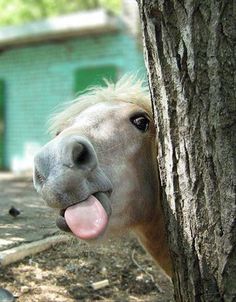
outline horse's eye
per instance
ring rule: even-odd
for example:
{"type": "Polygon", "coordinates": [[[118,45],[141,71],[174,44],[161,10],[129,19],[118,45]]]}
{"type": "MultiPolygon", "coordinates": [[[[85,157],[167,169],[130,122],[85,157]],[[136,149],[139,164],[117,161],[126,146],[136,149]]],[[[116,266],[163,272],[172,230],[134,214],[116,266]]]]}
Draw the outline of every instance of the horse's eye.
{"type": "Polygon", "coordinates": [[[132,118],[131,117],[131,121],[136,128],[143,132],[146,132],[148,130],[149,126],[149,119],[147,117],[143,116],[136,116],[132,118]]]}

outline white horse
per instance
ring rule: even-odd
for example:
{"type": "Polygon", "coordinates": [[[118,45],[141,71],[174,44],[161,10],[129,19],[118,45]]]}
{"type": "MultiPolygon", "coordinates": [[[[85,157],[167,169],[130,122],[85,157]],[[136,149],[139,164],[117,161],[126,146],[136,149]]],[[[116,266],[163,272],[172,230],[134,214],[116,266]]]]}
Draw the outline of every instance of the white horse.
{"type": "Polygon", "coordinates": [[[95,87],[80,97],[52,119],[51,130],[56,136],[40,150],[35,159],[34,183],[37,190],[50,207],[58,209],[57,227],[65,231],[70,231],[76,236],[87,241],[103,239],[131,230],[135,232],[144,246],[164,270],[171,276],[171,265],[160,201],[160,183],[156,166],[157,156],[156,151],[155,130],[148,92],[141,81],[134,82],[134,78],[125,76],[115,84],[106,82],[106,87],[95,87]]]}

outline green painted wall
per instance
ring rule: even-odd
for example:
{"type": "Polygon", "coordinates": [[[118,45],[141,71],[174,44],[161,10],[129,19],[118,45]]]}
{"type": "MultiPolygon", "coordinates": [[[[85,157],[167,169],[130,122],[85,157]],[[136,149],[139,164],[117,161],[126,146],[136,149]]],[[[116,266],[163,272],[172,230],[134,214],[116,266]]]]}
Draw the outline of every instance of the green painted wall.
{"type": "Polygon", "coordinates": [[[4,81],[0,79],[0,169],[4,169],[4,133],[4,114],[5,96],[5,85],[4,81]]]}
{"type": "Polygon", "coordinates": [[[118,76],[126,72],[135,72],[139,71],[144,74],[144,67],[143,56],[132,36],[126,34],[118,33],[91,37],[75,38],[62,42],[51,43],[37,45],[6,50],[0,53],[0,79],[4,81],[5,85],[5,107],[4,162],[6,167],[11,168],[14,162],[25,157],[27,162],[27,154],[33,152],[34,148],[45,143],[49,138],[47,134],[47,121],[50,115],[60,103],[71,100],[75,97],[74,88],[76,70],[80,68],[92,68],[97,66],[110,65],[116,66],[118,71],[118,76]]]}

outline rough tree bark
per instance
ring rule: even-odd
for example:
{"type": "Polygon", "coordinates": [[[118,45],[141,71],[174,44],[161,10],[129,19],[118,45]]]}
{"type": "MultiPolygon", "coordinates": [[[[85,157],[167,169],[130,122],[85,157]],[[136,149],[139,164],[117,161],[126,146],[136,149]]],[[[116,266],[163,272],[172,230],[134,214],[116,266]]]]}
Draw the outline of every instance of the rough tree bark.
{"type": "Polygon", "coordinates": [[[235,82],[236,76],[235,72],[236,34],[235,26],[236,14],[236,2],[232,0],[205,0],[139,0],[139,6],[144,40],[145,58],[148,72],[150,88],[157,129],[160,174],[163,191],[163,204],[174,271],[173,279],[176,301],[236,301],[236,259],[235,184],[236,174],[235,151],[236,132],[235,121],[235,82]]]}

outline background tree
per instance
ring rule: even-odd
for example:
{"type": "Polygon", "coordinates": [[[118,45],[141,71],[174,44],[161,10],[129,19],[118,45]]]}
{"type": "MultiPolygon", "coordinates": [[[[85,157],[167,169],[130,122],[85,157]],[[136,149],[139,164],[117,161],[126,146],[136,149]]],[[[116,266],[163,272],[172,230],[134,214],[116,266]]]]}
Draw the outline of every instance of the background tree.
{"type": "Polygon", "coordinates": [[[119,12],[121,4],[119,0],[36,0],[0,0],[0,25],[5,25],[20,24],[26,22],[33,21],[49,17],[78,11],[85,10],[93,9],[103,7],[114,12],[119,12]]]}
{"type": "Polygon", "coordinates": [[[235,26],[236,14],[235,1],[164,0],[139,0],[140,11],[145,45],[146,61],[157,128],[160,174],[163,191],[163,206],[166,218],[167,228],[174,269],[175,301],[236,301],[236,264],[235,181],[236,177],[235,152],[236,131],[235,120],[235,47],[236,33],[235,26]]]}

